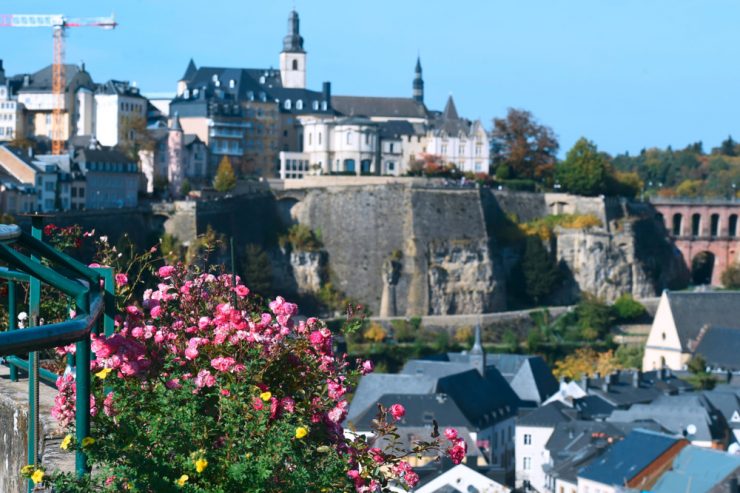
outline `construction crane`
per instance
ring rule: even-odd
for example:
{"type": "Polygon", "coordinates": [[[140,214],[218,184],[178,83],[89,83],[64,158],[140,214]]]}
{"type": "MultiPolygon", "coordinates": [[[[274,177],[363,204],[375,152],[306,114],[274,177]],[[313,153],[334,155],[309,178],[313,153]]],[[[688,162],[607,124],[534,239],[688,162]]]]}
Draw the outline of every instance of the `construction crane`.
{"type": "Polygon", "coordinates": [[[44,27],[53,29],[54,51],[52,70],[52,92],[53,98],[52,121],[52,154],[58,155],[62,153],[64,146],[64,126],[63,122],[64,96],[66,84],[64,60],[64,39],[66,29],[81,27],[96,27],[108,30],[114,29],[117,25],[113,16],[92,18],[67,18],[62,15],[26,14],[0,14],[0,27],[44,27]]]}

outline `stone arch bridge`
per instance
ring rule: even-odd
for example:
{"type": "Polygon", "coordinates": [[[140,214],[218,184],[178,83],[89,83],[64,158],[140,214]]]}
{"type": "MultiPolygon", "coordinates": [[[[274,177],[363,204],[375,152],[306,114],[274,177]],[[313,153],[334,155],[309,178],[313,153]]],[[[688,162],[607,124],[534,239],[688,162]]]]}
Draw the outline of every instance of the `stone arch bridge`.
{"type": "Polygon", "coordinates": [[[738,253],[740,253],[740,240],[738,226],[738,218],[740,214],[740,200],[706,199],[680,199],[652,198],[651,202],[657,213],[658,217],[682,254],[688,268],[692,269],[696,264],[697,259],[709,260],[711,285],[721,285],[721,276],[728,266],[738,261],[738,253]]]}

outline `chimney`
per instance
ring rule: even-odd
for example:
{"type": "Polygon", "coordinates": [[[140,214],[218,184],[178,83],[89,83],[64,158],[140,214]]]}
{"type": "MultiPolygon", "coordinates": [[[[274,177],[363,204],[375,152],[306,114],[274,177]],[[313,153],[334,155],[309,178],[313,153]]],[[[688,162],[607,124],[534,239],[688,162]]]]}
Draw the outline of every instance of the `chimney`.
{"type": "Polygon", "coordinates": [[[325,81],[322,85],[322,89],[323,97],[326,102],[328,108],[332,107],[331,106],[331,83],[327,81],[325,81]]]}
{"type": "Polygon", "coordinates": [[[589,379],[587,374],[583,374],[581,377],[581,381],[580,386],[586,393],[588,390],[589,379]]]}
{"type": "Polygon", "coordinates": [[[25,74],[23,77],[23,87],[27,87],[30,83],[30,76],[29,74],[25,74]]]}
{"type": "Polygon", "coordinates": [[[601,384],[602,391],[606,393],[610,391],[611,383],[612,379],[611,375],[605,375],[602,381],[602,386],[601,384]]]}
{"type": "Polygon", "coordinates": [[[33,151],[33,147],[29,146],[27,149],[28,156],[29,158],[33,158],[34,155],[33,151]]]}
{"type": "Polygon", "coordinates": [[[639,370],[637,370],[632,373],[632,386],[635,388],[639,388],[641,379],[642,377],[642,372],[639,370]]]}

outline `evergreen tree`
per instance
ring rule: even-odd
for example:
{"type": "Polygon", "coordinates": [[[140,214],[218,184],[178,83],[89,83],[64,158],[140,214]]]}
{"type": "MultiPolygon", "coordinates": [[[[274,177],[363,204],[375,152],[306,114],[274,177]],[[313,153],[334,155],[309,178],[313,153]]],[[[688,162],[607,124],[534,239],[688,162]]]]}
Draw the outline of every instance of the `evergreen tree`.
{"type": "Polygon", "coordinates": [[[226,192],[235,188],[236,184],[236,177],[232,166],[228,157],[224,156],[220,162],[213,183],[214,189],[219,192],[226,192]]]}
{"type": "Polygon", "coordinates": [[[550,294],[560,280],[560,271],[538,236],[528,236],[526,240],[524,254],[521,261],[521,267],[524,283],[524,290],[526,294],[535,304],[539,304],[541,300],[550,294]]]}
{"type": "Polygon", "coordinates": [[[267,296],[271,294],[272,286],[272,267],[270,259],[268,255],[259,245],[250,243],[246,246],[243,261],[242,275],[245,285],[253,292],[263,296],[267,296]]]}

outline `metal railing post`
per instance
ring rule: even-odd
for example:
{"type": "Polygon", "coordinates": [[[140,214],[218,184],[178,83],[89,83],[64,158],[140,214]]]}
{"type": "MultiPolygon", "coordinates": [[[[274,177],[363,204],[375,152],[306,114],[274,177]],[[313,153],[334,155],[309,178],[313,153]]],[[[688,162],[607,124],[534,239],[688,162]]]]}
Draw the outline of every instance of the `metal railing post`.
{"type": "Polygon", "coordinates": [[[116,308],[115,303],[115,291],[114,272],[112,268],[107,267],[99,269],[104,281],[104,290],[105,310],[103,320],[103,330],[105,337],[109,337],[113,335],[115,327],[115,312],[116,308]]]}
{"type": "MultiPolygon", "coordinates": [[[[7,286],[8,288],[8,306],[9,328],[10,331],[17,329],[17,311],[16,288],[16,284],[14,280],[8,280],[7,286]]],[[[10,378],[12,382],[18,382],[18,368],[13,364],[9,364],[10,378]]]]}
{"type": "MultiPolygon", "coordinates": [[[[38,351],[29,352],[29,365],[28,371],[29,379],[28,383],[29,407],[29,418],[27,438],[28,442],[28,464],[38,467],[38,432],[39,420],[38,397],[39,390],[38,367],[38,351]]],[[[41,283],[37,277],[31,275],[29,283],[29,327],[38,325],[40,316],[40,299],[41,283]]],[[[43,218],[39,216],[33,216],[31,220],[31,235],[40,241],[42,237],[43,218]]],[[[33,491],[33,482],[29,478],[27,482],[28,492],[33,491]]],[[[39,262],[39,258],[35,255],[31,255],[32,261],[39,262]]]]}

